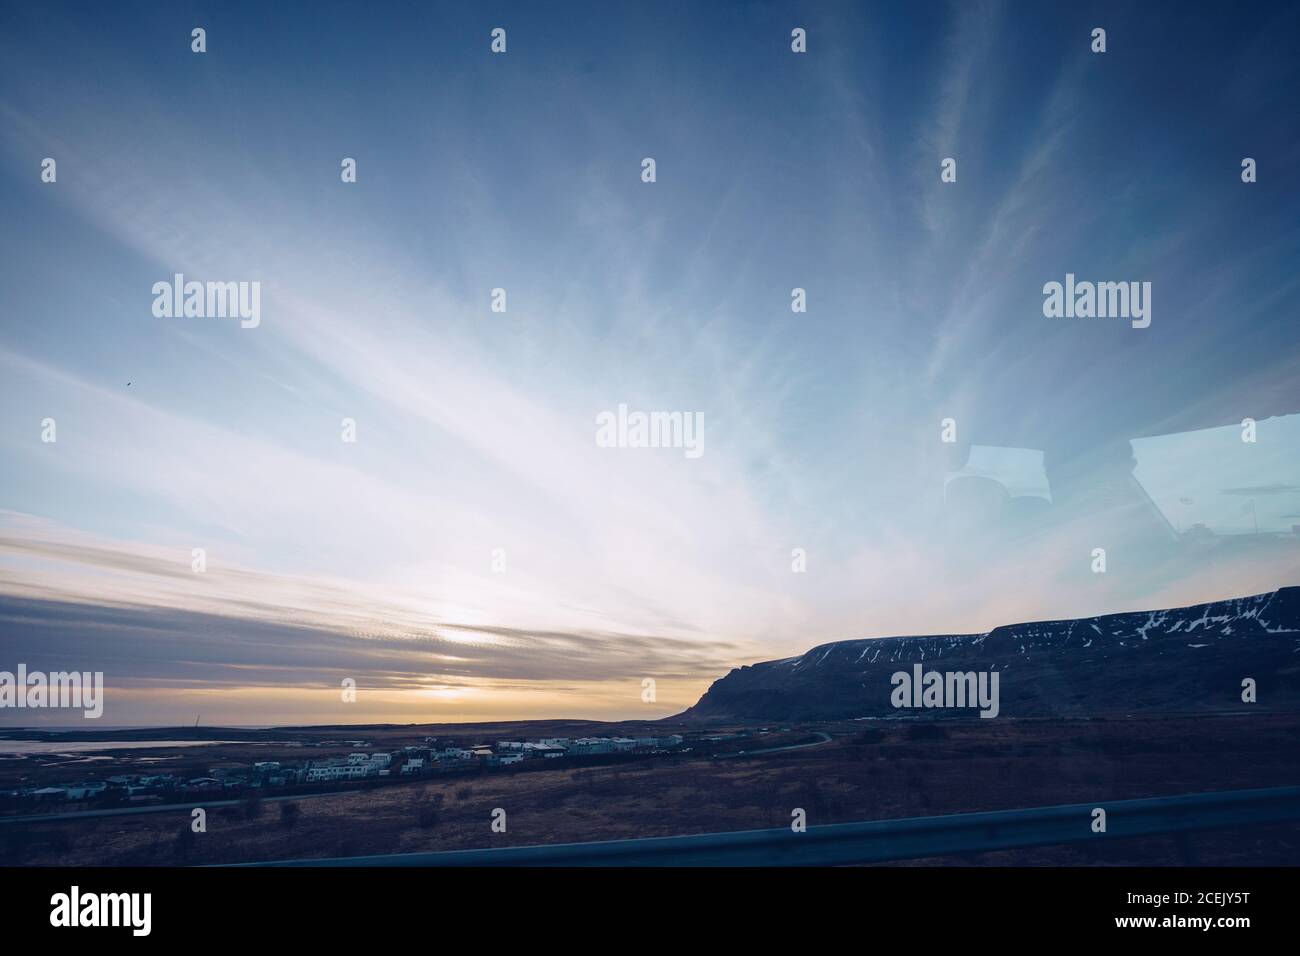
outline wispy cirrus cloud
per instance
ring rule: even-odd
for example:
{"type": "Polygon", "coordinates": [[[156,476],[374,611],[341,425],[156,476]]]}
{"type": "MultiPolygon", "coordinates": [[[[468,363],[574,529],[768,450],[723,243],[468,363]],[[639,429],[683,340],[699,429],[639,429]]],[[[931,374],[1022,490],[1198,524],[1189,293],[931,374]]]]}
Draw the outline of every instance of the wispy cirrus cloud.
{"type": "MultiPolygon", "coordinates": [[[[967,3],[866,13],[851,4],[809,8],[810,54],[787,53],[788,14],[763,8],[741,25],[727,11],[699,8],[685,31],[653,12],[594,5],[581,30],[521,11],[512,54],[493,60],[460,40],[480,29],[464,10],[415,11],[399,36],[384,19],[323,9],[308,29],[283,12],[231,11],[208,58],[192,57],[165,18],[127,29],[107,12],[49,10],[0,36],[0,148],[7,230],[0,242],[6,303],[0,365],[0,449],[5,459],[0,584],[15,646],[75,648],[51,637],[98,613],[132,655],[117,662],[134,708],[211,691],[255,710],[360,669],[396,715],[404,690],[479,687],[479,705],[641,714],[635,672],[695,687],[732,665],[843,637],[982,629],[1003,623],[1266,590],[1295,570],[1289,553],[1216,559],[1215,576],[1168,554],[1167,527],[1143,541],[1094,488],[1122,485],[1129,438],[1285,413],[1296,355],[1285,307],[1295,289],[1295,198],[1263,188],[1247,194],[1205,139],[1205,108],[1187,112],[1170,92],[1192,82],[1223,119],[1223,141],[1270,157],[1270,182],[1287,182],[1289,93],[1275,66],[1244,76],[1245,51],[1274,48],[1239,21],[1189,24],[1223,54],[1199,65],[1152,41],[1142,12],[1114,20],[1115,53],[1097,58],[1073,14],[967,3]],[[1053,508],[1027,526],[1014,505],[986,521],[954,516],[938,420],[951,414],[965,441],[1042,451],[1053,508]],[[1158,314],[1149,334],[1043,319],[1040,288],[1069,270],[1154,279],[1158,314]],[[265,319],[253,332],[214,320],[153,318],[149,288],[180,271],[190,278],[261,280],[265,319]],[[593,417],[620,404],[704,413],[705,458],[597,448],[593,417]],[[1104,541],[1125,571],[1100,580],[1078,570],[1104,541]],[[51,154],[61,162],[58,185],[37,182],[37,162],[51,154]],[[339,182],[340,157],[358,158],[358,183],[339,182]],[[958,183],[938,183],[940,159],[958,159],[958,183]],[[659,158],[659,182],[639,182],[643,156],[659,158]],[[487,310],[494,287],[508,289],[508,313],[487,310]],[[809,312],[790,312],[792,288],[808,291],[809,312]],[[208,571],[189,571],[191,548],[207,549],[208,571]],[[38,440],[44,418],[58,420],[58,443],[38,440]],[[338,440],[343,417],[357,421],[358,443],[338,440]],[[792,549],[807,550],[808,572],[791,572],[792,549]]],[[[1265,483],[1235,477],[1257,467],[1235,447],[1201,470],[1218,487],[1265,483]]],[[[1162,496],[1187,497],[1187,470],[1163,464],[1162,496]]],[[[294,697],[293,717],[328,714],[332,705],[294,697]]]]}

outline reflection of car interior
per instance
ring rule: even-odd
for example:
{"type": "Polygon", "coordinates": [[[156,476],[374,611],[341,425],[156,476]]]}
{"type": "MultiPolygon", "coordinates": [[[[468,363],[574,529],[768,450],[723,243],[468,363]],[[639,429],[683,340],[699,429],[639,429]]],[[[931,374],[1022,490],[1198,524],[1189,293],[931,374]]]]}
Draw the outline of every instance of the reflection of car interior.
{"type": "Polygon", "coordinates": [[[1012,532],[1031,531],[1035,524],[1046,520],[1051,509],[1051,492],[1043,466],[1043,454],[1039,450],[975,445],[963,449],[964,455],[960,468],[949,472],[945,479],[944,494],[946,516],[952,528],[967,533],[998,528],[1012,532]]]}
{"type": "Polygon", "coordinates": [[[1201,538],[1214,535],[1295,536],[1300,525],[1300,415],[1293,414],[1246,425],[1235,425],[1135,439],[1133,443],[1137,460],[1135,474],[1171,525],[1182,533],[1201,538]]]}
{"type": "Polygon", "coordinates": [[[1136,438],[1115,445],[1113,455],[1083,460],[1050,450],[970,444],[953,449],[944,483],[944,516],[953,532],[1016,536],[1079,520],[1093,528],[1152,543],[1193,544],[1234,536],[1233,548],[1300,545],[1300,413],[1259,421],[1251,429],[1230,425],[1136,438]]]}
{"type": "Polygon", "coordinates": [[[1132,472],[1135,462],[1130,453],[1128,462],[1072,462],[1049,473],[1046,455],[1040,450],[972,445],[962,467],[946,475],[944,494],[946,516],[952,527],[968,531],[979,528],[1004,534],[1030,534],[1049,526],[1080,519],[1121,523],[1129,534],[1171,541],[1175,531],[1132,472]]]}

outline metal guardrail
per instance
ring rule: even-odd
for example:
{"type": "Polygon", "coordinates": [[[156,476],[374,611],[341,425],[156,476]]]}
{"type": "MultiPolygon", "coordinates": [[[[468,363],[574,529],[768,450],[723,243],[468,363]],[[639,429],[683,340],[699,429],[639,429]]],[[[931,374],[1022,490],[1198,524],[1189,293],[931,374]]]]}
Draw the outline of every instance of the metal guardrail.
{"type": "Polygon", "coordinates": [[[244,866],[345,866],[376,867],[516,866],[780,866],[860,864],[1097,841],[1120,838],[1300,821],[1300,786],[1161,797],[809,827],[803,834],[788,828],[614,841],[240,864],[244,866]],[[1093,812],[1098,806],[1106,811],[1106,833],[1093,833],[1093,812]]]}

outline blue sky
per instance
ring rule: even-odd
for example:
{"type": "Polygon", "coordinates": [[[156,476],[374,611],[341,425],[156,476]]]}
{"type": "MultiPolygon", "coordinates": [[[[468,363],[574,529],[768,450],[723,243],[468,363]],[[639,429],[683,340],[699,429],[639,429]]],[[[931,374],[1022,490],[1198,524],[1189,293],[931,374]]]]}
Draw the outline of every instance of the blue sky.
{"type": "Polygon", "coordinates": [[[1299,13],[1286,5],[829,4],[120,4],[53,4],[0,10],[0,510],[0,635],[27,665],[106,670],[109,724],[181,719],[199,698],[213,718],[253,722],[532,716],[661,716],[687,705],[726,668],[842,637],[983,630],[1003,622],[1194,602],[1297,583],[1297,549],[1279,538],[1192,557],[1158,526],[1285,532],[1300,509],[1295,262],[1300,261],[1299,13]],[[179,271],[191,279],[261,281],[262,325],[153,316],[151,286],[179,271]],[[1153,324],[1044,318],[1042,286],[1069,273],[1095,281],[1151,281],[1153,324]],[[703,413],[706,454],[596,447],[594,417],[618,406],[703,413]],[[1132,472],[1156,506],[1145,525],[1105,490],[1132,472]],[[951,494],[953,476],[995,478],[1014,505],[988,491],[951,494]],[[350,711],[336,703],[343,675],[364,689],[350,711]],[[945,417],[957,420],[960,453],[938,441],[945,417]],[[1245,416],[1260,419],[1258,443],[1234,441],[1245,416]],[[1094,546],[1111,555],[1106,576],[1087,570],[1094,546]],[[808,54],[789,51],[794,26],[808,29],[808,54]],[[1107,28],[1108,52],[1089,52],[1092,27],[1107,28]],[[494,26],[508,30],[507,53],[489,53],[494,26]],[[192,27],[207,29],[208,53],[190,52],[192,27]],[[660,681],[654,706],[639,699],[644,676],[660,681]],[[39,181],[45,156],[58,159],[58,183],[39,181]],[[340,182],[341,158],[357,159],[358,182],[340,182]],[[1244,156],[1258,160],[1259,182],[1240,182],[1244,156]],[[942,158],[958,160],[957,183],[940,183],[942,158]],[[791,313],[791,288],[807,289],[808,312],[791,313]],[[341,418],[356,419],[358,442],[340,442],[341,418]],[[494,287],[508,290],[508,312],[489,311],[494,287]],[[208,571],[190,571],[191,548],[207,549],[208,571]],[[39,441],[44,417],[57,420],[58,443],[39,441]],[[793,548],[806,549],[808,572],[791,572],[793,548]],[[640,181],[645,156],[657,160],[657,182],[640,181]]]}

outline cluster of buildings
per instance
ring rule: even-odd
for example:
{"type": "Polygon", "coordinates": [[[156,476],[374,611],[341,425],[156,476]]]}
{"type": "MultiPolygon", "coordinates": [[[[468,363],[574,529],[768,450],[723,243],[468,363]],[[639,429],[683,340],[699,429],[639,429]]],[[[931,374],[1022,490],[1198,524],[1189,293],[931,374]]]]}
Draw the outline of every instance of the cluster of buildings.
{"type": "Polygon", "coordinates": [[[0,796],[33,799],[40,802],[93,800],[113,796],[128,798],[155,794],[176,789],[184,783],[182,779],[170,774],[128,774],[114,776],[99,780],[90,780],[36,787],[30,787],[0,792],[0,796]]]}
{"type": "MultiPolygon", "coordinates": [[[[620,753],[649,753],[676,748],[682,745],[684,739],[679,733],[665,736],[619,737],[542,738],[536,741],[512,740],[499,740],[493,746],[481,745],[467,749],[455,747],[431,750],[431,755],[440,762],[461,762],[479,760],[489,765],[508,765],[530,759],[550,759],[571,756],[585,756],[620,753]]],[[[426,738],[426,743],[436,746],[437,738],[426,738]]]]}
{"type": "MultiPolygon", "coordinates": [[[[294,762],[260,761],[248,766],[210,768],[207,775],[187,778],[169,774],[123,774],[96,780],[0,792],[0,796],[42,802],[101,800],[135,802],[198,793],[271,789],[381,777],[431,774],[442,770],[508,766],[526,761],[625,753],[657,753],[682,746],[683,736],[672,734],[667,736],[550,738],[535,740],[505,740],[467,747],[428,736],[422,746],[408,746],[394,752],[361,752],[294,762]]],[[[354,746],[366,746],[365,741],[347,741],[354,746]]]]}
{"type": "Polygon", "coordinates": [[[345,757],[311,761],[303,768],[287,768],[275,762],[264,762],[254,765],[254,771],[259,774],[258,784],[277,785],[267,777],[280,779],[283,785],[288,782],[318,783],[322,782],[357,779],[374,776],[388,776],[394,755],[387,753],[354,753],[345,757]],[[287,779],[292,771],[298,780],[291,781],[287,779]]]}

